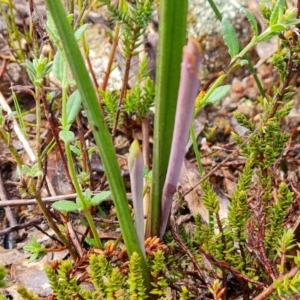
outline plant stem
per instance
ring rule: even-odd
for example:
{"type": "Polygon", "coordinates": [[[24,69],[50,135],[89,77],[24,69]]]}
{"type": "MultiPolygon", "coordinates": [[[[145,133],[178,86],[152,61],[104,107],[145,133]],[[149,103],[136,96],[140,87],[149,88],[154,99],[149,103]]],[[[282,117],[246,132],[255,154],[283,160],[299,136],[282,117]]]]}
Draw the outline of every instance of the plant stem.
{"type": "Polygon", "coordinates": [[[197,142],[195,131],[194,125],[192,124],[190,128],[190,133],[192,141],[193,147],[197,162],[198,166],[199,173],[201,176],[204,172],[204,169],[202,164],[200,155],[198,147],[197,142]]]}
{"type": "MultiPolygon", "coordinates": [[[[247,60],[249,69],[253,76],[259,89],[260,93],[263,97],[265,97],[265,93],[260,81],[257,75],[256,71],[251,62],[248,56],[245,53],[244,59],[246,59],[247,60]]],[[[208,0],[208,1],[216,16],[219,21],[223,20],[222,19],[222,16],[220,12],[215,4],[213,0],[208,0]]],[[[240,44],[240,49],[242,49],[241,45],[240,44]]]]}
{"type": "Polygon", "coordinates": [[[97,231],[89,209],[86,203],[86,201],[79,184],[74,165],[71,151],[69,143],[65,143],[65,148],[68,165],[68,166],[73,183],[79,199],[81,203],[83,209],[83,213],[84,213],[86,217],[96,243],[96,247],[102,249],[103,247],[99,237],[99,235],[97,231]]]}
{"type": "Polygon", "coordinates": [[[160,227],[162,192],[167,171],[172,139],[174,124],[180,77],[180,66],[182,58],[182,50],[185,44],[188,0],[164,0],[160,2],[160,17],[158,54],[157,67],[155,115],[153,153],[153,169],[152,180],[151,199],[148,211],[148,215],[146,227],[146,238],[152,236],[158,236],[160,227]]]}
{"type": "Polygon", "coordinates": [[[191,36],[188,40],[187,45],[184,49],[183,59],[181,64],[180,85],[178,94],[178,98],[176,110],[175,126],[173,134],[172,143],[167,173],[163,189],[163,193],[161,211],[160,238],[164,235],[167,225],[172,205],[173,196],[176,191],[181,169],[185,155],[185,150],[194,109],[194,105],[200,85],[198,74],[198,69],[202,58],[199,45],[196,39],[191,36]]]}
{"type": "Polygon", "coordinates": [[[30,191],[34,196],[48,223],[50,227],[56,234],[59,238],[62,243],[67,247],[73,259],[76,260],[77,256],[67,238],[65,237],[57,226],[49,212],[48,209],[42,200],[40,194],[37,190],[33,181],[31,179],[28,184],[28,187],[30,191]]]}
{"type": "Polygon", "coordinates": [[[42,173],[37,177],[37,190],[39,191],[41,187],[42,183],[43,175],[42,176],[43,169],[42,171],[41,151],[41,131],[40,133],[41,127],[41,110],[40,103],[41,99],[40,98],[41,96],[39,87],[36,87],[35,101],[36,103],[36,149],[37,167],[38,171],[42,173]]]}
{"type": "Polygon", "coordinates": [[[199,112],[206,104],[207,99],[210,97],[213,92],[223,81],[226,78],[227,74],[225,73],[218,77],[205,94],[198,104],[196,108],[194,114],[194,118],[199,112]]]}
{"type": "Polygon", "coordinates": [[[102,113],[98,101],[95,90],[92,83],[86,68],[81,54],[77,44],[71,27],[67,20],[65,12],[60,0],[46,0],[47,6],[51,14],[56,26],[69,64],[74,78],[77,84],[78,89],[82,97],[83,104],[87,114],[90,126],[92,128],[95,140],[98,147],[112,193],[113,198],[125,243],[129,256],[136,252],[141,256],[140,264],[145,286],[150,290],[150,280],[147,263],[143,256],[142,251],[139,245],[138,239],[130,213],[123,180],[122,178],[111,138],[102,113]]]}

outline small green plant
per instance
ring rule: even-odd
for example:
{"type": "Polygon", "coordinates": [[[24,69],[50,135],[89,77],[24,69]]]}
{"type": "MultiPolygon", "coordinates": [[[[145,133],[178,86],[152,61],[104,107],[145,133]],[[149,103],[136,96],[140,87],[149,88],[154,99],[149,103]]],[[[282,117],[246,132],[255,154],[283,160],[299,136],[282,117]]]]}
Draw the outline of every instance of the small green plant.
{"type": "Polygon", "coordinates": [[[32,254],[29,260],[29,262],[31,262],[37,259],[42,258],[45,254],[46,256],[46,251],[45,247],[37,242],[36,237],[33,237],[31,241],[25,247],[24,245],[24,250],[32,254]]]}
{"type": "Polygon", "coordinates": [[[5,282],[4,279],[6,275],[6,271],[4,267],[2,266],[0,266],[0,288],[1,288],[5,286],[5,282]]]}
{"type": "Polygon", "coordinates": [[[17,291],[22,298],[22,299],[27,300],[38,300],[38,296],[33,293],[33,292],[26,289],[25,287],[21,286],[19,287],[18,287],[17,291]]]}
{"type": "MultiPolygon", "coordinates": [[[[229,273],[233,274],[243,287],[245,295],[250,295],[253,291],[262,289],[261,283],[269,280],[273,283],[266,292],[262,291],[260,300],[269,296],[273,299],[277,296],[289,295],[299,292],[299,269],[295,268],[292,273],[286,270],[286,262],[292,263],[294,257],[287,254],[290,250],[295,248],[294,233],[290,230],[286,230],[283,225],[293,198],[293,194],[289,189],[286,183],[282,182],[277,186],[276,200],[272,191],[274,187],[273,176],[273,169],[281,154],[289,135],[283,132],[281,128],[283,118],[287,116],[293,107],[292,88],[289,84],[289,77],[293,68],[299,65],[299,59],[295,53],[299,51],[298,42],[291,43],[292,38],[289,42],[279,33],[300,22],[294,9],[286,9],[284,1],[275,1],[269,9],[268,22],[269,27],[263,33],[258,34],[255,18],[248,12],[245,12],[251,24],[254,36],[251,42],[240,52],[237,38],[233,27],[226,19],[222,19],[222,24],[224,39],[232,59],[229,68],[246,63],[242,59],[248,49],[260,41],[267,40],[276,35],[282,39],[283,55],[274,54],[273,61],[281,77],[282,83],[278,88],[274,87],[272,96],[259,97],[258,101],[263,108],[260,124],[255,124],[240,113],[234,114],[238,122],[247,129],[246,136],[240,137],[234,133],[233,136],[242,154],[247,160],[244,168],[240,175],[228,209],[228,218],[221,219],[219,212],[220,208],[218,197],[207,180],[202,183],[203,194],[203,202],[211,217],[208,224],[204,224],[200,218],[196,219],[196,230],[191,237],[184,237],[195,243],[199,247],[200,253],[210,260],[218,274],[225,278],[229,273]],[[249,202],[250,195],[255,195],[249,202]]],[[[209,289],[216,300],[220,294],[226,292],[227,283],[215,282],[209,289]]],[[[211,90],[215,89],[224,78],[223,74],[215,82],[206,94],[200,94],[198,104],[211,95],[211,90]]]]}
{"type": "MultiPolygon", "coordinates": [[[[54,269],[50,266],[46,266],[46,273],[48,277],[55,296],[59,299],[86,299],[114,299],[118,298],[125,299],[137,299],[139,300],[148,299],[142,277],[142,271],[139,264],[140,258],[136,252],[131,256],[127,270],[122,270],[120,267],[111,262],[103,255],[91,254],[89,258],[89,275],[94,287],[94,291],[84,289],[81,285],[79,280],[73,270],[72,263],[68,260],[61,262],[58,268],[54,269]]],[[[166,299],[162,297],[167,295],[166,291],[167,283],[164,277],[165,271],[165,262],[164,253],[159,249],[150,260],[150,269],[152,277],[152,289],[151,294],[160,296],[160,299],[166,299]]]]}

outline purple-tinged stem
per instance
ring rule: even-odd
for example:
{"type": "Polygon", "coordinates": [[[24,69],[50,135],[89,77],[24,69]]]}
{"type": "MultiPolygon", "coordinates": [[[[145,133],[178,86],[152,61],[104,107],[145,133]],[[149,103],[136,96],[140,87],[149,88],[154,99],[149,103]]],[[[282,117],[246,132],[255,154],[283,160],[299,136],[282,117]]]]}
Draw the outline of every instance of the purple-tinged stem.
{"type": "Polygon", "coordinates": [[[180,173],[185,154],[185,150],[189,132],[190,124],[192,119],[194,107],[194,102],[197,96],[199,90],[200,84],[198,76],[198,71],[201,60],[201,54],[200,47],[196,39],[192,37],[190,37],[187,44],[184,48],[183,59],[181,66],[181,73],[177,104],[174,128],[172,144],[167,173],[163,190],[161,222],[160,233],[160,238],[164,235],[166,228],[172,204],[173,195],[176,191],[180,173]]]}
{"type": "Polygon", "coordinates": [[[145,257],[144,234],[144,220],[143,197],[143,166],[144,168],[143,160],[143,156],[139,144],[138,140],[135,139],[131,145],[129,151],[128,163],[128,167],[130,174],[131,187],[133,207],[134,207],[134,214],[135,226],[137,234],[141,249],[145,257]]]}

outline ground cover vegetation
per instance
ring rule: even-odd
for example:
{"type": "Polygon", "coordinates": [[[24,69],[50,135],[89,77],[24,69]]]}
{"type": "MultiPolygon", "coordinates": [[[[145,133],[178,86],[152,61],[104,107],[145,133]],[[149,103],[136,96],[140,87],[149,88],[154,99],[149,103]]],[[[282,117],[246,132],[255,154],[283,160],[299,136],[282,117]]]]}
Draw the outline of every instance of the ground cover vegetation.
{"type": "MultiPolygon", "coordinates": [[[[0,1],[1,10],[7,24],[7,40],[16,61],[25,69],[32,86],[12,87],[14,102],[12,110],[1,103],[1,118],[0,139],[9,150],[17,169],[19,193],[24,197],[34,197],[49,227],[55,232],[56,249],[68,249],[69,259],[47,265],[45,269],[55,299],[200,299],[277,299],[300,293],[300,254],[296,234],[286,223],[296,196],[287,178],[275,178],[274,170],[281,169],[285,173],[284,163],[288,163],[283,153],[290,136],[283,128],[283,122],[294,107],[295,87],[290,81],[299,69],[300,45],[298,29],[300,10],[300,1],[295,6],[283,0],[260,2],[260,11],[267,27],[261,31],[253,14],[245,8],[244,12],[252,29],[253,37],[246,46],[241,47],[234,28],[228,19],[223,18],[213,1],[208,1],[221,24],[224,42],[227,46],[231,61],[227,68],[200,87],[199,72],[203,54],[196,37],[186,37],[188,1],[155,0],[114,1],[73,1],[47,0],[47,19],[40,34],[37,19],[31,18],[30,27],[17,28],[13,12],[16,8],[11,0],[0,1]],[[208,105],[217,105],[230,91],[231,86],[222,84],[236,67],[250,68],[261,95],[256,100],[261,109],[260,119],[256,122],[237,112],[233,116],[246,132],[242,135],[232,132],[235,149],[223,162],[238,154],[246,160],[238,176],[225,218],[220,203],[220,197],[210,179],[219,166],[208,171],[203,165],[192,119],[208,105]],[[101,85],[97,82],[89,58],[89,46],[86,42],[85,33],[89,25],[84,22],[86,11],[104,6],[114,30],[107,29],[112,45],[108,66],[101,85]],[[200,214],[193,216],[192,231],[183,223],[178,226],[185,195],[176,190],[189,138],[191,139],[201,180],[197,184],[203,192],[200,200],[208,213],[208,220],[204,220],[200,214]],[[49,206],[44,203],[40,193],[45,186],[51,191],[51,181],[47,176],[47,156],[54,148],[58,152],[71,190],[76,193],[76,201],[60,200],[49,206]],[[274,37],[278,40],[278,51],[270,58],[279,78],[270,90],[265,91],[247,54],[253,47],[274,37]],[[28,133],[15,91],[28,93],[35,101],[35,146],[28,163],[18,152],[11,140],[16,138],[28,140],[28,133]],[[132,209],[129,204],[114,145],[120,128],[129,128],[137,123],[142,129],[142,143],[132,137],[128,157],[132,209]],[[155,10],[159,13],[159,41],[155,81],[149,76],[148,59],[143,50],[144,37],[155,10]],[[116,239],[103,239],[99,231],[107,226],[105,213],[100,206],[112,199],[118,222],[113,229],[120,228],[120,233],[116,239]],[[121,89],[117,91],[106,89],[118,44],[125,64],[121,89]],[[90,160],[94,151],[100,154],[104,172],[96,194],[90,160]],[[73,227],[74,213],[88,229],[79,237],[73,227]],[[138,55],[140,59],[134,84],[129,87],[130,72],[133,66],[132,61],[138,55]],[[47,120],[51,138],[42,147],[43,120],[47,120]],[[153,149],[149,149],[149,132],[154,113],[153,149]],[[89,125],[84,133],[81,115],[83,108],[89,125]],[[49,92],[51,74],[55,78],[58,88],[49,92]],[[51,49],[45,54],[42,50],[41,38],[51,49]],[[29,50],[21,47],[21,39],[26,39],[29,50]],[[85,282],[90,283],[91,289],[83,288],[85,282]],[[86,140],[90,140],[96,144],[90,147],[86,140]]],[[[48,250],[34,239],[23,249],[32,253],[31,261],[42,257],[48,250]]],[[[23,299],[39,299],[39,297],[23,287],[18,290],[23,299]]],[[[6,273],[0,269],[1,286],[6,273]]],[[[29,2],[34,13],[33,2],[29,2]]]]}

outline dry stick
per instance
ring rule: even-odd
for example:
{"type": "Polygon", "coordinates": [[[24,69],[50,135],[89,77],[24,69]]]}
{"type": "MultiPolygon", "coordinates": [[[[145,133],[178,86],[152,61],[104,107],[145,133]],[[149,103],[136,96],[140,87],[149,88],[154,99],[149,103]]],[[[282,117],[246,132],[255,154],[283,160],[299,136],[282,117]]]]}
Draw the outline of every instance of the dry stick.
{"type": "Polygon", "coordinates": [[[30,15],[32,23],[32,38],[33,48],[36,55],[38,56],[39,48],[38,41],[37,28],[37,24],[36,19],[33,15],[34,9],[34,4],[33,0],[29,0],[29,5],[30,15]]]}
{"type": "Polygon", "coordinates": [[[41,217],[38,218],[21,224],[18,224],[14,226],[4,229],[0,231],[0,236],[3,236],[12,232],[29,227],[31,227],[39,224],[43,222],[44,219],[41,217]]]}
{"type": "MultiPolygon", "coordinates": [[[[276,290],[274,283],[273,283],[261,293],[252,300],[261,300],[265,299],[270,295],[276,290]]],[[[294,277],[299,271],[299,267],[294,267],[290,272],[285,275],[280,277],[276,279],[276,281],[282,283],[287,276],[290,279],[294,277]]]]}
{"type": "Polygon", "coordinates": [[[58,148],[59,153],[67,178],[69,184],[72,189],[73,193],[75,190],[69,171],[67,164],[66,158],[60,142],[58,131],[58,125],[57,125],[54,117],[50,111],[48,105],[45,95],[43,95],[42,98],[43,103],[46,117],[52,133],[54,139],[58,148]]]}
{"type": "Polygon", "coordinates": [[[42,200],[39,192],[38,192],[32,179],[28,181],[28,187],[30,191],[34,196],[47,221],[49,225],[54,231],[59,238],[62,243],[68,248],[69,252],[74,260],[76,260],[77,256],[74,251],[74,250],[68,240],[62,233],[54,221],[48,209],[45,204],[42,200]]]}
{"type": "Polygon", "coordinates": [[[115,30],[112,47],[110,54],[108,63],[107,67],[101,88],[102,88],[103,91],[105,91],[107,87],[108,81],[112,66],[116,50],[118,43],[119,31],[120,27],[118,21],[115,27],[115,30]]]}
{"type": "MultiPolygon", "coordinates": [[[[12,115],[13,125],[13,129],[15,132],[19,140],[22,144],[32,163],[36,161],[36,157],[27,140],[24,136],[17,122],[13,116],[12,115]]],[[[7,103],[1,92],[0,93],[0,106],[2,106],[3,110],[7,112],[7,114],[11,114],[12,112],[10,107],[7,103]]],[[[56,194],[51,182],[48,178],[47,176],[46,179],[51,195],[55,195],[56,194]]]]}
{"type": "MultiPolygon", "coordinates": [[[[41,199],[40,193],[36,188],[35,184],[31,177],[27,184],[29,191],[33,194],[49,225],[54,231],[61,241],[68,249],[73,259],[76,259],[76,255],[72,247],[69,242],[59,229],[56,224],[53,220],[50,214],[48,209],[41,199]]],[[[28,142],[25,138],[18,124],[13,117],[13,128],[24,148],[27,153],[32,161],[36,161],[35,155],[30,147],[28,142]]],[[[21,158],[19,154],[13,146],[11,146],[9,142],[5,136],[4,136],[0,130],[0,139],[2,140],[12,153],[17,161],[17,164],[20,166],[24,165],[23,159],[21,158]]],[[[5,111],[9,114],[11,114],[11,110],[9,106],[6,102],[1,92],[0,93],[0,104],[5,111]]],[[[51,183],[48,179],[47,183],[52,193],[56,194],[51,183]]]]}
{"type": "MultiPolygon", "coordinates": [[[[11,208],[6,206],[4,209],[5,209],[5,213],[6,217],[7,218],[10,225],[10,226],[14,226],[13,227],[18,225],[18,223],[11,209],[11,208]]],[[[7,196],[5,188],[3,182],[2,175],[0,172],[0,201],[7,201],[7,196]]]]}
{"type": "Polygon", "coordinates": [[[2,62],[2,64],[0,68],[0,79],[1,79],[6,69],[7,63],[7,59],[3,59],[2,62]]]}
{"type": "Polygon", "coordinates": [[[174,239],[183,250],[190,258],[196,270],[198,271],[201,282],[206,286],[211,286],[211,282],[210,279],[201,268],[198,263],[192,252],[190,250],[184,243],[181,239],[178,233],[178,227],[176,223],[174,214],[172,211],[170,218],[171,232],[173,236],[174,239]]]}
{"type": "MultiPolygon", "coordinates": [[[[260,255],[257,257],[266,271],[269,276],[274,280],[278,277],[278,272],[277,268],[274,264],[272,265],[269,259],[268,259],[265,247],[264,240],[265,236],[264,235],[265,230],[264,229],[266,225],[265,222],[265,216],[262,211],[259,208],[259,212],[258,212],[256,217],[257,221],[257,236],[256,234],[257,242],[257,248],[259,252],[260,255]]],[[[259,207],[263,207],[262,200],[263,191],[259,191],[261,192],[256,192],[256,198],[259,204],[259,207]]]]}
{"type": "MultiPolygon", "coordinates": [[[[0,208],[2,207],[9,206],[13,206],[32,205],[38,205],[38,201],[37,203],[36,199],[29,199],[23,200],[17,199],[14,199],[6,201],[1,201],[0,204],[0,208]]],[[[77,196],[76,192],[72,194],[58,196],[54,196],[42,198],[42,201],[46,204],[50,204],[60,200],[69,199],[75,199],[77,196]]]]}
{"type": "Polygon", "coordinates": [[[85,58],[88,66],[89,72],[91,75],[94,85],[97,90],[99,89],[99,85],[97,79],[92,65],[91,60],[89,56],[85,54],[85,58]]]}
{"type": "Polygon", "coordinates": [[[81,146],[81,153],[82,159],[81,157],[82,163],[82,170],[90,175],[90,182],[89,186],[90,190],[93,190],[94,188],[94,182],[92,174],[92,170],[91,163],[89,158],[88,151],[85,140],[83,129],[82,122],[79,116],[77,116],[76,121],[78,130],[78,134],[81,146]]]}
{"type": "Polygon", "coordinates": [[[63,222],[70,240],[72,240],[72,245],[75,247],[80,259],[83,255],[83,249],[81,244],[79,241],[78,237],[75,232],[73,227],[68,217],[69,216],[63,215],[65,214],[60,213],[61,218],[63,222]]]}
{"type": "MultiPolygon", "coordinates": [[[[131,64],[132,55],[134,51],[135,47],[135,40],[131,45],[129,51],[129,55],[127,59],[126,60],[124,75],[123,84],[118,102],[117,107],[116,114],[113,127],[111,137],[112,135],[112,139],[114,139],[118,125],[119,119],[124,98],[126,97],[127,92],[127,88],[129,79],[129,75],[131,64]]],[[[132,28],[134,37],[137,33],[137,29],[132,28]]]]}
{"type": "Polygon", "coordinates": [[[264,284],[258,281],[252,279],[244,275],[239,271],[229,265],[230,264],[224,261],[221,261],[217,259],[213,256],[207,253],[203,248],[199,247],[199,252],[205,256],[209,261],[212,264],[220,268],[221,269],[225,269],[227,270],[235,276],[236,278],[245,282],[249,282],[254,284],[260,287],[262,287],[265,285],[264,284]]]}
{"type": "Polygon", "coordinates": [[[193,186],[184,193],[181,196],[182,199],[196,188],[204,181],[208,178],[216,171],[221,167],[225,165],[231,158],[240,152],[240,148],[248,143],[251,138],[257,133],[257,129],[255,129],[253,133],[246,138],[244,142],[241,144],[239,148],[234,151],[228,156],[220,163],[217,165],[203,177],[193,186]]]}
{"type": "MultiPolygon", "coordinates": [[[[23,200],[15,199],[11,199],[13,200],[4,201],[0,201],[0,208],[2,207],[9,206],[13,206],[32,205],[38,205],[38,202],[34,199],[23,200]]],[[[41,198],[44,203],[46,204],[50,204],[60,200],[69,199],[75,199],[78,195],[75,193],[66,195],[53,196],[49,197],[41,198]]],[[[127,197],[128,201],[131,201],[131,194],[127,194],[127,197]]],[[[92,195],[94,195],[98,193],[92,192],[92,195]]],[[[112,199],[110,199],[105,200],[108,201],[112,199]]],[[[1,131],[0,133],[1,135],[1,131]]]]}

